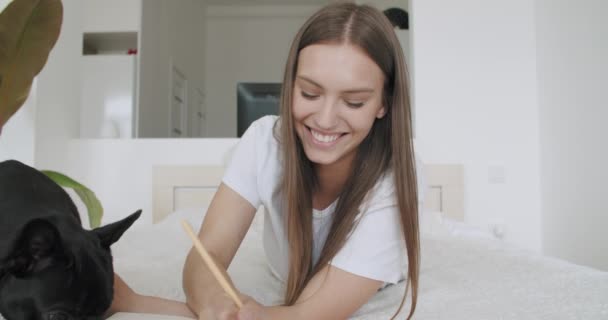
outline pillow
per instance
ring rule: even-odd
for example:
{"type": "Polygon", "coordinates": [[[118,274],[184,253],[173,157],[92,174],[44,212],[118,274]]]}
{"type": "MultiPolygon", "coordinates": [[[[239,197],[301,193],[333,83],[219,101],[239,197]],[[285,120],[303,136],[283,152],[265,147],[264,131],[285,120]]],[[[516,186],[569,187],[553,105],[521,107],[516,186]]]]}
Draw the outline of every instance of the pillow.
{"type": "Polygon", "coordinates": [[[430,211],[432,212],[424,212],[420,217],[420,230],[421,236],[431,236],[429,237],[446,236],[450,234],[449,228],[448,230],[443,222],[443,217],[441,212],[430,211]]]}
{"type": "Polygon", "coordinates": [[[459,236],[479,238],[489,238],[493,239],[497,238],[488,230],[485,230],[479,227],[468,224],[464,222],[454,220],[443,216],[442,212],[434,211],[426,212],[421,215],[420,224],[420,231],[422,236],[440,237],[441,236],[459,236]]]}
{"type": "Polygon", "coordinates": [[[181,226],[181,221],[185,220],[191,224],[192,228],[196,231],[200,228],[207,212],[208,207],[192,207],[186,208],[179,209],[175,211],[170,214],[164,219],[155,225],[161,226],[159,225],[177,224],[181,226]]]}
{"type": "Polygon", "coordinates": [[[475,238],[496,239],[496,237],[493,233],[488,230],[459,221],[447,218],[443,218],[443,224],[448,231],[450,235],[457,236],[471,237],[475,238]]]}

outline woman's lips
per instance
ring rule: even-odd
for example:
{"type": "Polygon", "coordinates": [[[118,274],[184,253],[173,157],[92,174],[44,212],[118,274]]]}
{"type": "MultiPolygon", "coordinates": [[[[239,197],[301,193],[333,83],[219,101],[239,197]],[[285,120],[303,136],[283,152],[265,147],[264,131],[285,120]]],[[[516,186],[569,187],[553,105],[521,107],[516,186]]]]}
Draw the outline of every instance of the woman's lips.
{"type": "Polygon", "coordinates": [[[337,144],[340,139],[346,134],[344,133],[333,133],[329,134],[320,132],[310,127],[306,126],[308,134],[307,135],[312,143],[317,146],[327,148],[332,147],[337,144]]]}

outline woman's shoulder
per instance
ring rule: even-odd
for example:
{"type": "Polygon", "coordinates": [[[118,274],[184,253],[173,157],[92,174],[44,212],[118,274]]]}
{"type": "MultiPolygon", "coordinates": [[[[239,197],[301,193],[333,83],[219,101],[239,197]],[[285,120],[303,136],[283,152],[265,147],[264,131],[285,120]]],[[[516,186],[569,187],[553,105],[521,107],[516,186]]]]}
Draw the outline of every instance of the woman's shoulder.
{"type": "Polygon", "coordinates": [[[392,207],[397,206],[397,201],[394,182],[394,176],[393,171],[389,169],[379,177],[374,186],[369,191],[362,205],[362,212],[371,212],[392,207]]]}
{"type": "Polygon", "coordinates": [[[254,121],[246,131],[253,130],[259,135],[272,135],[275,129],[275,125],[279,120],[279,116],[273,115],[266,115],[254,121]]]}
{"type": "Polygon", "coordinates": [[[251,149],[256,151],[254,152],[259,155],[263,155],[276,151],[278,143],[276,139],[275,128],[275,124],[279,121],[279,117],[274,115],[269,115],[260,118],[251,123],[241,138],[239,144],[246,145],[251,149]]]}

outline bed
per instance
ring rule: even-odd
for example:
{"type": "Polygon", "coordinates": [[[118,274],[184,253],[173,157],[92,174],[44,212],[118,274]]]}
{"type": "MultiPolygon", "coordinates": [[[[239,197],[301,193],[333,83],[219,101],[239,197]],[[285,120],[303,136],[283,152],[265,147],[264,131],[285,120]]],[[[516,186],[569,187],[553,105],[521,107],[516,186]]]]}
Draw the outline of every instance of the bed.
{"type": "MultiPolygon", "coordinates": [[[[462,223],[464,216],[463,168],[459,165],[428,165],[424,167],[426,176],[425,213],[422,218],[422,259],[419,298],[415,319],[608,319],[608,273],[550,258],[509,246],[489,233],[469,227],[462,223]]],[[[183,166],[177,167],[155,167],[153,178],[154,213],[152,225],[137,225],[114,247],[115,269],[140,293],[184,301],[181,280],[182,267],[191,243],[180,227],[179,221],[186,219],[197,229],[201,224],[205,209],[220,182],[223,169],[219,167],[183,166]]],[[[269,271],[261,244],[263,213],[259,211],[229,270],[237,288],[263,304],[271,305],[281,303],[282,284],[269,271]]],[[[397,308],[405,289],[404,284],[398,284],[379,292],[350,319],[360,320],[389,319],[397,308]]],[[[113,320],[144,319],[180,319],[176,317],[141,315],[124,313],[113,316],[113,320]]],[[[398,319],[404,319],[410,299],[398,319]]]]}

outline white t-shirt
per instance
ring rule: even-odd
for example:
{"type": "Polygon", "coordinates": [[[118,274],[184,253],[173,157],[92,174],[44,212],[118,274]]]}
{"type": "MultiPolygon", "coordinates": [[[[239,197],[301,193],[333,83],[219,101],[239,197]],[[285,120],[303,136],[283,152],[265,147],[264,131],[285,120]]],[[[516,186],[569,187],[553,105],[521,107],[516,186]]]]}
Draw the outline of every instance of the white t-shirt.
{"type": "MultiPolygon", "coordinates": [[[[238,193],[256,208],[263,204],[265,210],[263,239],[265,252],[271,269],[280,280],[286,281],[288,277],[289,249],[284,219],[286,212],[282,204],[283,198],[275,191],[280,181],[282,172],[280,146],[273,134],[273,128],[278,116],[266,116],[254,122],[243,135],[232,156],[223,178],[223,183],[238,193]]],[[[330,263],[333,266],[356,275],[389,283],[396,283],[403,279],[407,264],[407,256],[400,224],[397,203],[394,193],[393,175],[388,174],[377,183],[361,206],[360,221],[342,248],[330,263]]],[[[323,210],[313,210],[313,264],[317,262],[331,226],[336,201],[323,210]]]]}

